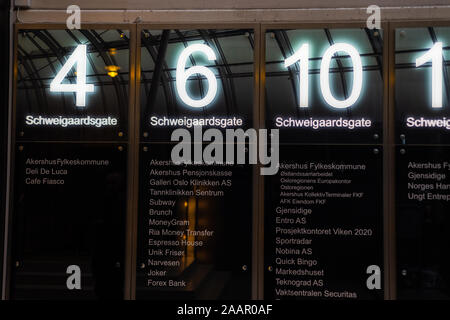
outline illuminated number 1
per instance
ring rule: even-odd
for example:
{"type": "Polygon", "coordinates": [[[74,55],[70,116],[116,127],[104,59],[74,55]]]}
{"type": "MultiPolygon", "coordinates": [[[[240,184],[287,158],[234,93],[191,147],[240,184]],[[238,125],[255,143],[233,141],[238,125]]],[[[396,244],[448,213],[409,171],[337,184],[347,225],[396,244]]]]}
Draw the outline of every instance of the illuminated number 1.
{"type": "Polygon", "coordinates": [[[442,42],[436,42],[432,48],[423,55],[416,59],[416,67],[419,67],[431,60],[432,64],[432,108],[442,108],[443,104],[442,102],[443,88],[443,46],[442,42]]]}
{"type": "Polygon", "coordinates": [[[86,103],[86,92],[94,92],[94,84],[86,84],[86,70],[87,66],[86,59],[87,61],[86,52],[86,45],[78,45],[77,47],[50,84],[50,92],[76,92],[76,106],[81,107],[85,107],[86,103]],[[76,63],[76,84],[63,84],[62,82],[67,75],[71,69],[76,63]]]}
{"type": "Polygon", "coordinates": [[[300,66],[299,83],[299,107],[304,108],[308,108],[309,92],[309,68],[308,64],[309,54],[309,44],[303,44],[298,51],[297,51],[290,57],[285,60],[285,66],[286,68],[294,64],[298,61],[300,66]]]}
{"type": "Polygon", "coordinates": [[[208,46],[204,44],[194,44],[185,48],[180,55],[177,63],[176,76],[176,86],[178,94],[183,102],[192,107],[198,108],[206,106],[213,101],[217,93],[217,79],[213,72],[205,66],[194,66],[186,70],[185,70],[188,58],[193,52],[202,52],[211,61],[216,60],[216,56],[213,50],[208,46]],[[204,98],[200,99],[193,99],[187,94],[186,85],[188,78],[195,74],[200,74],[206,77],[208,82],[208,91],[204,98]]]}

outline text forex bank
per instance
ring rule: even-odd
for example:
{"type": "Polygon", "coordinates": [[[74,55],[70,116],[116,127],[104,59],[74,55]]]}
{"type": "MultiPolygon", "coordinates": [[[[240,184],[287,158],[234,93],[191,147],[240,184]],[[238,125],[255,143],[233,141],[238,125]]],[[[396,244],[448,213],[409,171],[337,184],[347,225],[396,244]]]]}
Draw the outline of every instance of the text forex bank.
{"type": "MultiPolygon", "coordinates": [[[[14,178],[12,217],[12,238],[9,250],[10,297],[14,299],[46,298],[53,299],[117,298],[154,299],[383,299],[385,295],[385,258],[386,186],[389,182],[386,172],[386,112],[388,107],[384,83],[387,79],[384,30],[370,30],[358,26],[305,29],[268,27],[257,33],[252,29],[159,29],[140,25],[137,34],[125,28],[87,28],[78,30],[19,28],[15,37],[18,44],[15,102],[14,178]],[[51,42],[60,45],[64,54],[52,52],[51,42]],[[265,46],[265,55],[260,58],[259,43],[265,46]],[[259,70],[265,70],[265,76],[259,80],[259,70]]],[[[449,41],[443,28],[435,37],[416,44],[408,38],[411,31],[401,29],[396,40],[395,162],[397,234],[399,295],[413,296],[428,285],[414,281],[422,274],[434,275],[436,296],[446,287],[445,259],[436,258],[436,266],[426,267],[414,251],[437,226],[432,223],[422,234],[417,231],[424,216],[437,215],[445,209],[446,193],[445,129],[447,125],[445,64],[442,59],[449,41]],[[405,95],[402,85],[414,84],[415,92],[405,95]],[[428,153],[421,152],[418,144],[426,144],[428,153]],[[427,203],[422,211],[414,203],[427,203]],[[423,83],[431,74],[431,86],[423,83]]]]}

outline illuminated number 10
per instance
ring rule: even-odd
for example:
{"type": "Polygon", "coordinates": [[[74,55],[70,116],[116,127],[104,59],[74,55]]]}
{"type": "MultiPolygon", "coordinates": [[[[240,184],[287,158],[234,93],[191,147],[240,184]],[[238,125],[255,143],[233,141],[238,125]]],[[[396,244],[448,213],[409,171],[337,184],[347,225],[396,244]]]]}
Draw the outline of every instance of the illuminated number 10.
{"type": "MultiPolygon", "coordinates": [[[[328,104],[335,108],[347,108],[355,104],[359,98],[361,93],[363,77],[362,62],[358,51],[351,45],[344,43],[336,43],[327,49],[322,58],[320,73],[320,86],[323,97],[328,104]],[[346,52],[351,58],[353,65],[353,87],[350,96],[344,100],[339,100],[335,98],[331,92],[329,78],[329,70],[332,57],[339,51],[346,52]]],[[[304,43],[301,48],[290,57],[285,60],[285,67],[288,67],[298,61],[300,66],[300,79],[299,83],[300,89],[300,107],[304,108],[308,107],[309,68],[308,64],[309,54],[309,45],[304,43]]]]}
{"type": "Polygon", "coordinates": [[[76,92],[76,106],[81,107],[85,107],[86,103],[86,92],[94,92],[94,84],[86,84],[86,70],[87,66],[86,45],[78,45],[77,47],[50,84],[50,92],[76,92]],[[76,72],[76,84],[63,84],[62,82],[67,75],[71,69],[75,64],[77,65],[76,72]]]}
{"type": "Polygon", "coordinates": [[[419,67],[431,60],[432,64],[432,108],[442,108],[443,104],[442,102],[443,88],[443,46],[442,42],[436,42],[432,48],[423,55],[416,59],[416,67],[419,67]]]}

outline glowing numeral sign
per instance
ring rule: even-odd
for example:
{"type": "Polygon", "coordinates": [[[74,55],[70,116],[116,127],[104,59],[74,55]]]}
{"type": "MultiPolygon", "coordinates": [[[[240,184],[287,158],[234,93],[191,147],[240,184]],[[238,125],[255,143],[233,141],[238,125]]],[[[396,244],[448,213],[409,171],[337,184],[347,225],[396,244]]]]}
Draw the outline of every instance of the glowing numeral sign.
{"type": "Polygon", "coordinates": [[[85,107],[86,103],[86,92],[94,92],[94,84],[86,84],[86,70],[87,66],[86,45],[78,45],[77,47],[50,84],[50,92],[76,92],[76,106],[81,107],[85,107]],[[63,84],[62,82],[72,68],[76,63],[76,84],[63,84]]]}
{"type": "Polygon", "coordinates": [[[211,61],[216,61],[216,56],[213,50],[209,46],[202,44],[194,44],[185,48],[180,55],[177,63],[176,76],[176,86],[178,94],[182,101],[191,107],[198,108],[204,107],[210,104],[216,96],[217,92],[217,80],[213,72],[206,67],[202,66],[194,66],[186,70],[185,70],[188,58],[193,52],[202,52],[211,61]],[[192,99],[187,92],[186,87],[186,83],[189,77],[193,76],[195,74],[199,74],[205,76],[208,82],[208,91],[204,98],[200,99],[192,99]]]}
{"type": "Polygon", "coordinates": [[[416,59],[416,67],[419,67],[431,60],[432,66],[432,108],[442,108],[443,104],[443,46],[442,42],[436,42],[432,48],[423,55],[416,59]]]}
{"type": "MultiPolygon", "coordinates": [[[[320,70],[320,82],[321,92],[325,101],[332,107],[341,109],[343,108],[347,108],[355,104],[361,95],[363,76],[362,62],[358,51],[351,45],[344,43],[336,43],[328,48],[323,55],[320,70]],[[329,70],[332,58],[336,53],[341,51],[347,53],[351,58],[353,65],[353,86],[351,94],[347,99],[343,100],[336,99],[331,92],[329,78],[329,70]]],[[[298,62],[300,67],[299,82],[299,91],[300,95],[299,104],[299,108],[307,108],[309,105],[309,68],[308,64],[309,54],[309,44],[303,44],[297,52],[285,60],[285,67],[288,67],[298,62]]]]}
{"type": "MultiPolygon", "coordinates": [[[[337,43],[328,48],[324,54],[322,60],[320,76],[321,92],[326,102],[334,108],[347,108],[355,104],[359,98],[361,93],[363,79],[362,64],[360,56],[358,52],[353,46],[343,43],[337,43]],[[332,57],[339,51],[346,52],[350,57],[353,64],[353,88],[350,97],[344,100],[339,100],[335,98],[331,92],[329,78],[329,70],[332,57]]],[[[202,52],[211,61],[216,61],[216,56],[213,50],[205,44],[195,44],[189,46],[183,50],[178,59],[176,73],[176,86],[178,94],[182,101],[191,107],[198,108],[204,107],[210,104],[214,99],[217,93],[217,80],[213,72],[206,67],[202,66],[194,66],[186,70],[186,66],[189,56],[195,52],[202,52]],[[186,89],[186,83],[189,77],[195,74],[199,74],[205,76],[208,82],[208,91],[204,98],[196,100],[190,97],[186,89]]],[[[309,104],[309,68],[308,64],[309,54],[309,44],[303,44],[300,49],[284,61],[286,68],[298,62],[300,66],[299,84],[300,98],[300,108],[306,108],[309,104]]]]}

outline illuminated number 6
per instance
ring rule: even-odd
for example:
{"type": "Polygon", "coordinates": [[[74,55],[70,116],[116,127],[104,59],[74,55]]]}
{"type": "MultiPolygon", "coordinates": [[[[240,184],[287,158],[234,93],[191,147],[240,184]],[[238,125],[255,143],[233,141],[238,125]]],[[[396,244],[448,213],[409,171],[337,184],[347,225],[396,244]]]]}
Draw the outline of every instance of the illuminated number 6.
{"type": "Polygon", "coordinates": [[[320,82],[322,94],[326,102],[333,107],[338,108],[347,108],[354,104],[358,99],[361,93],[363,76],[362,69],[362,62],[358,51],[351,45],[344,43],[336,43],[327,49],[323,56],[321,65],[320,76],[320,82]],[[338,100],[332,95],[329,80],[329,71],[331,60],[334,54],[340,51],[345,52],[349,54],[353,64],[353,87],[350,96],[345,100],[338,100]]]}
{"type": "Polygon", "coordinates": [[[94,92],[94,84],[86,84],[86,70],[87,66],[86,59],[87,61],[86,52],[86,45],[78,45],[77,47],[50,84],[50,92],[76,92],[76,106],[81,107],[85,107],[86,103],[86,92],[94,92]],[[76,70],[76,84],[63,84],[62,82],[76,62],[77,67],[76,70]]]}
{"type": "Polygon", "coordinates": [[[432,48],[423,55],[416,59],[416,67],[420,67],[428,61],[431,60],[432,64],[432,108],[442,108],[443,104],[442,100],[443,90],[443,46],[442,42],[436,42],[432,48]]]}
{"type": "Polygon", "coordinates": [[[216,60],[216,56],[213,50],[209,46],[202,44],[194,44],[185,48],[180,55],[177,63],[176,76],[176,83],[177,91],[182,101],[191,107],[200,108],[208,105],[213,101],[217,93],[217,80],[213,72],[206,67],[202,66],[194,66],[186,70],[185,70],[188,58],[192,53],[197,51],[201,52],[207,56],[208,60],[212,61],[216,60]],[[195,74],[200,74],[206,77],[208,82],[208,91],[204,98],[197,100],[190,97],[187,92],[186,87],[187,79],[195,74]]]}

